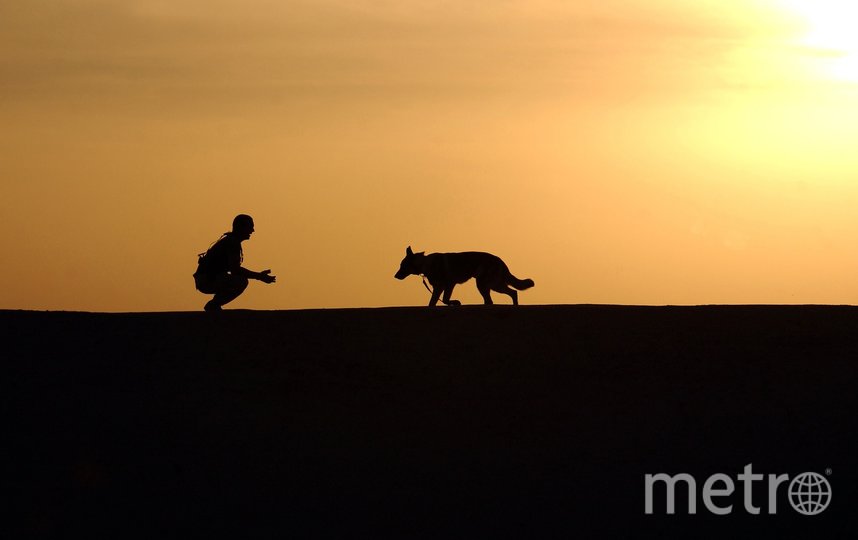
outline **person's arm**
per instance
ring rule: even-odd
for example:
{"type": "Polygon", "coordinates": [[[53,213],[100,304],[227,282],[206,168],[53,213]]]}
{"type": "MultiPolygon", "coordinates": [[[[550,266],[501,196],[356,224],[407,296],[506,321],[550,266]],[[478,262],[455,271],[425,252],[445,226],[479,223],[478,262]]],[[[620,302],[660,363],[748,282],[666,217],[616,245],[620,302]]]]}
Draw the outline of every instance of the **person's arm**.
{"type": "Polygon", "coordinates": [[[253,279],[265,282],[266,283],[272,283],[277,280],[275,276],[270,275],[271,271],[270,269],[259,272],[252,271],[241,266],[241,259],[239,250],[230,251],[229,264],[230,273],[234,275],[239,275],[249,279],[253,279]]]}
{"type": "Polygon", "coordinates": [[[271,271],[269,268],[260,272],[253,273],[258,277],[254,278],[258,280],[268,284],[272,283],[276,281],[276,276],[270,275],[271,271]]]}

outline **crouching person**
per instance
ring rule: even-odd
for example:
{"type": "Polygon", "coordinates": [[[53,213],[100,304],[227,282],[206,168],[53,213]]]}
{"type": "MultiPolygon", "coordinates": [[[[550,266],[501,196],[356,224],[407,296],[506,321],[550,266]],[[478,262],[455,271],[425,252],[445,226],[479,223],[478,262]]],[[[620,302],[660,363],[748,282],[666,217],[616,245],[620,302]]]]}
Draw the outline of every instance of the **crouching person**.
{"type": "Polygon", "coordinates": [[[205,252],[199,255],[198,267],[194,277],[197,290],[205,294],[215,295],[203,308],[207,311],[220,311],[222,307],[242,294],[248,285],[249,279],[254,279],[267,283],[274,283],[276,279],[269,270],[255,272],[242,267],[243,257],[242,242],[249,239],[254,231],[254,221],[249,215],[239,214],[233,221],[232,230],[226,233],[205,252]]]}

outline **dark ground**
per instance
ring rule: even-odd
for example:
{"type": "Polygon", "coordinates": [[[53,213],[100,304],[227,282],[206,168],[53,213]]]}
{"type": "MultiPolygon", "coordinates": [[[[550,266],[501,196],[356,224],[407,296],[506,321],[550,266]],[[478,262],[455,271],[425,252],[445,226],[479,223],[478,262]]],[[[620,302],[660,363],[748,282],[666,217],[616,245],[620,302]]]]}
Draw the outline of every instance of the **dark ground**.
{"type": "Polygon", "coordinates": [[[114,314],[0,312],[3,344],[4,482],[8,497],[4,538],[48,536],[100,538],[157,537],[400,538],[858,538],[857,398],[858,307],[756,307],[473,306],[469,307],[202,313],[114,314]],[[658,515],[644,515],[644,474],[661,472],[694,474],[700,491],[707,476],[721,471],[734,478],[750,462],[759,474],[831,470],[832,505],[819,516],[805,517],[793,511],[784,488],[776,515],[767,515],[767,488],[756,482],[754,502],[764,513],[753,517],[744,511],[739,481],[730,516],[711,516],[698,498],[698,515],[688,516],[681,496],[676,516],[664,516],[663,493],[655,499],[658,515]]]}

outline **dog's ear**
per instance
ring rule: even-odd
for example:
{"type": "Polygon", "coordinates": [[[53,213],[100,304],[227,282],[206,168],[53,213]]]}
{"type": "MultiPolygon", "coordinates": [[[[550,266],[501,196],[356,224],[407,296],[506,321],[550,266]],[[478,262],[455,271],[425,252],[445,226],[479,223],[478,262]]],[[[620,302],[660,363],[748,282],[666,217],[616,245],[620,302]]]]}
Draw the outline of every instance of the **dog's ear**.
{"type": "Polygon", "coordinates": [[[406,255],[408,256],[412,256],[413,254],[413,252],[411,246],[408,246],[406,250],[406,255]]]}

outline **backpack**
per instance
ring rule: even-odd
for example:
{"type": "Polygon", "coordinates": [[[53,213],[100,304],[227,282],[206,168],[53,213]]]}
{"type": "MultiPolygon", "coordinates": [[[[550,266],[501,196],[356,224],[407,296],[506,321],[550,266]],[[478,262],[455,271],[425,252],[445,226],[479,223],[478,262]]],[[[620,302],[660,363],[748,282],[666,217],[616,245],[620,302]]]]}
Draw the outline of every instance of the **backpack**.
{"type": "Polygon", "coordinates": [[[197,255],[198,258],[197,269],[193,276],[208,274],[212,273],[213,269],[214,257],[212,254],[213,249],[219,244],[219,242],[225,238],[227,233],[224,233],[221,237],[210,245],[207,250],[197,255]]]}

